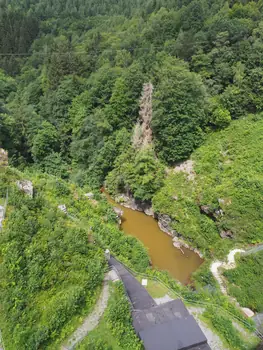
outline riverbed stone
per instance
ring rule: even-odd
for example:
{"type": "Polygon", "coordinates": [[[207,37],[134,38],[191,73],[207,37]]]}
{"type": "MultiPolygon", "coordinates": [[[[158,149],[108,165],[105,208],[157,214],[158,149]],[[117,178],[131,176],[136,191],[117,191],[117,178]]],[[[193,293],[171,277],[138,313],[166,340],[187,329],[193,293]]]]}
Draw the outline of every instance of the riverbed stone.
{"type": "Polygon", "coordinates": [[[117,217],[122,217],[123,215],[123,210],[117,207],[113,207],[114,212],[116,213],[117,217]]]}

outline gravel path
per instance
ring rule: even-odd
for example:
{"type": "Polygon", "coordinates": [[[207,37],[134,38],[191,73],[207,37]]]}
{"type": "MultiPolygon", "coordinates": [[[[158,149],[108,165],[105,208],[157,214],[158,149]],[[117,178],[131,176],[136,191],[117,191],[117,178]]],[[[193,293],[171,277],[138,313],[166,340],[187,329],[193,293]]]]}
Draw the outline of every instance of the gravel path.
{"type": "Polygon", "coordinates": [[[201,307],[199,307],[187,306],[187,308],[191,314],[195,317],[195,319],[203,332],[205,335],[207,339],[208,344],[211,348],[213,350],[229,350],[223,344],[219,336],[212,331],[199,317],[204,311],[205,309],[201,307]]]}
{"type": "Polygon", "coordinates": [[[90,314],[70,337],[67,341],[61,348],[61,350],[73,350],[78,343],[91,331],[98,325],[99,321],[103,314],[107,306],[108,301],[109,297],[109,287],[108,280],[109,278],[107,274],[106,276],[103,283],[103,288],[100,296],[99,299],[96,304],[94,309],[91,314],[90,314]]]}
{"type": "Polygon", "coordinates": [[[227,263],[220,261],[216,261],[211,264],[210,270],[215,278],[218,282],[222,293],[225,295],[227,295],[227,290],[224,284],[224,281],[221,274],[219,270],[219,268],[223,267],[225,269],[232,269],[236,267],[235,258],[235,254],[237,253],[241,253],[246,252],[242,249],[234,249],[229,252],[227,259],[227,263]]]}

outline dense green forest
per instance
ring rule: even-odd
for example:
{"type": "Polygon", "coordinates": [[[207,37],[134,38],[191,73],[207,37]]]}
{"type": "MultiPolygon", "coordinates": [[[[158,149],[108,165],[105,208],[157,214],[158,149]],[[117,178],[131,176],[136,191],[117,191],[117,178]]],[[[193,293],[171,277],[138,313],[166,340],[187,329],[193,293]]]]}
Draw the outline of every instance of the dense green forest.
{"type": "MultiPolygon", "coordinates": [[[[207,259],[224,258],[229,249],[237,245],[243,246],[262,242],[263,189],[262,182],[263,157],[261,153],[263,125],[263,1],[235,0],[27,0],[0,0],[0,147],[8,151],[10,168],[0,174],[0,202],[5,198],[8,188],[9,200],[7,216],[1,236],[1,328],[7,349],[55,348],[67,334],[75,316],[91,310],[100,290],[105,270],[104,247],[110,248],[118,258],[137,271],[145,271],[149,263],[147,252],[135,238],[124,235],[116,226],[116,216],[97,190],[104,185],[112,196],[123,193],[135,198],[137,202],[152,205],[156,215],[169,215],[171,228],[191,246],[199,249],[207,259]],[[33,183],[35,194],[32,200],[18,191],[15,181],[28,177],[33,183]],[[190,160],[190,174],[176,169],[186,160],[190,160]],[[95,192],[95,202],[89,201],[83,194],[89,191],[95,192]],[[70,217],[58,210],[59,204],[66,204],[70,217]],[[144,93],[148,86],[153,88],[148,101],[144,93]]],[[[262,311],[262,300],[257,297],[263,282],[258,277],[262,260],[259,255],[255,258],[245,257],[236,270],[225,273],[231,284],[229,291],[246,306],[262,311]],[[249,274],[249,281],[259,287],[249,294],[242,278],[243,273],[249,274]]],[[[130,328],[130,319],[117,314],[115,321],[118,327],[125,327],[130,336],[119,341],[134,341],[134,348],[141,347],[130,328]]],[[[207,268],[195,276],[196,284],[215,287],[207,268]]],[[[116,290],[104,322],[105,331],[111,333],[111,320],[115,294],[121,298],[121,290],[116,290]]],[[[99,332],[80,348],[106,346],[99,338],[99,332]]],[[[209,320],[223,333],[227,333],[223,317],[209,320]]],[[[228,343],[235,342],[236,335],[234,330],[230,335],[228,343]]]]}
{"type": "MultiPolygon", "coordinates": [[[[250,193],[248,198],[240,198],[240,192],[221,193],[219,187],[226,187],[237,173],[241,174],[236,186],[247,187],[247,192],[260,185],[259,180],[244,179],[243,168],[253,168],[256,172],[253,161],[260,164],[260,159],[255,159],[254,146],[250,154],[244,153],[243,166],[236,160],[237,171],[224,171],[216,146],[219,131],[238,119],[235,126],[241,130],[234,146],[243,148],[246,142],[257,142],[260,133],[248,137],[240,119],[248,118],[253,123],[260,125],[262,108],[261,98],[263,79],[262,60],[263,44],[262,3],[250,1],[182,1],[176,0],[142,2],[138,1],[115,1],[113,5],[107,1],[76,1],[64,3],[57,1],[33,1],[27,2],[5,1],[1,3],[0,23],[2,35],[0,45],[1,86],[0,124],[0,140],[2,147],[9,151],[9,163],[21,169],[28,167],[70,180],[82,186],[87,184],[96,189],[105,182],[111,193],[125,192],[142,201],[151,201],[154,196],[155,209],[161,213],[166,212],[176,216],[178,233],[193,241],[195,245],[210,254],[221,239],[219,233],[231,231],[237,240],[254,243],[262,240],[260,220],[247,220],[250,216],[259,215],[262,207],[250,193]],[[194,150],[207,140],[215,147],[211,151],[211,158],[214,162],[213,189],[200,188],[207,194],[200,196],[197,191],[189,188],[194,203],[189,211],[184,203],[161,204],[159,191],[166,191],[165,167],[174,165],[189,158],[194,150]],[[133,140],[141,131],[139,114],[142,85],[149,82],[153,85],[151,126],[153,139],[146,145],[136,145],[133,140]],[[204,205],[215,211],[219,196],[229,197],[233,205],[221,208],[230,214],[215,224],[209,215],[199,215],[198,206],[204,205]],[[173,211],[173,205],[183,206],[182,215],[173,211]],[[259,210],[256,214],[247,202],[251,199],[259,210]],[[186,209],[189,213],[189,221],[183,213],[186,209]],[[237,144],[244,139],[243,146],[237,144]],[[255,118],[246,115],[256,114],[255,118]]],[[[206,172],[207,177],[212,169],[206,166],[202,151],[197,152],[197,171],[206,172]]],[[[175,175],[174,186],[181,185],[182,177],[175,175]]],[[[235,137],[235,128],[230,126],[229,137],[235,137]]],[[[224,145],[224,153],[232,152],[224,145]]]]}

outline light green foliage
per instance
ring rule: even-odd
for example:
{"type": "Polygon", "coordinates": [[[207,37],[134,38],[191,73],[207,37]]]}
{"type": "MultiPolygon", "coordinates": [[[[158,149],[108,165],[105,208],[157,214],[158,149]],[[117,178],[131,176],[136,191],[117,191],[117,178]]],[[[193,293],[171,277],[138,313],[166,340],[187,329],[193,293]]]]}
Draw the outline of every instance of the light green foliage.
{"type": "Polygon", "coordinates": [[[211,308],[209,308],[205,311],[204,316],[205,318],[211,321],[212,325],[215,329],[231,348],[232,349],[240,350],[244,350],[253,349],[248,343],[244,342],[239,331],[236,330],[232,323],[231,319],[227,317],[220,314],[217,309],[211,308]]]}
{"type": "Polygon", "coordinates": [[[120,155],[116,160],[114,170],[107,175],[106,183],[110,193],[116,194],[119,192],[125,192],[130,191],[136,199],[145,201],[150,200],[154,194],[163,184],[164,172],[164,167],[156,157],[152,148],[148,148],[137,151],[130,147],[128,150],[120,155]]]}
{"type": "Polygon", "coordinates": [[[194,181],[189,181],[183,173],[170,174],[165,181],[165,185],[153,198],[154,209],[158,212],[170,215],[173,220],[173,227],[181,234],[199,247],[208,252],[218,255],[230,248],[233,242],[252,243],[261,242],[263,229],[261,221],[262,210],[261,199],[262,195],[261,176],[261,168],[262,160],[260,155],[257,151],[260,147],[263,128],[262,116],[258,115],[257,117],[250,116],[234,123],[226,129],[210,136],[206,143],[195,152],[192,157],[196,174],[194,181]],[[229,230],[233,233],[234,240],[222,240],[219,236],[219,232],[229,230]],[[200,213],[200,206],[208,206],[208,210],[214,217],[215,222],[207,215],[200,213]],[[216,217],[215,211],[221,208],[224,212],[216,217]]]}
{"type": "MultiPolygon", "coordinates": [[[[28,174],[23,174],[8,168],[6,172],[1,173],[0,189],[1,197],[5,197],[7,188],[9,188],[9,198],[7,218],[4,230],[1,235],[1,289],[2,308],[0,321],[6,348],[11,349],[36,349],[40,347],[59,346],[56,342],[64,333],[64,329],[72,330],[69,326],[72,318],[84,312],[88,315],[96,300],[97,292],[101,285],[104,276],[106,264],[103,251],[107,248],[121,260],[143,272],[150,263],[145,248],[135,238],[126,236],[117,228],[116,217],[108,204],[97,195],[98,202],[94,203],[88,200],[80,189],[73,185],[53,177],[36,173],[30,176],[33,181],[35,197],[31,199],[19,191],[15,183],[17,179],[28,178],[28,174]],[[57,208],[59,204],[65,204],[70,217],[66,215],[57,208]]],[[[133,338],[127,335],[127,342],[133,338]]]]}
{"type": "Polygon", "coordinates": [[[234,296],[243,307],[248,307],[255,311],[262,312],[263,310],[263,296],[262,292],[263,280],[262,272],[263,266],[263,252],[259,252],[248,256],[241,257],[238,262],[238,266],[234,269],[225,271],[224,274],[227,278],[229,282],[228,287],[230,294],[234,296]]]}
{"type": "Polygon", "coordinates": [[[125,349],[134,350],[140,350],[143,348],[141,343],[137,337],[132,326],[132,322],[130,306],[124,290],[124,288],[121,282],[117,282],[111,285],[111,293],[106,311],[105,312],[103,318],[100,322],[99,326],[87,336],[77,348],[79,350],[127,350],[125,349]]]}
{"type": "Polygon", "coordinates": [[[49,343],[58,336],[63,326],[84,306],[88,309],[93,306],[96,289],[100,286],[103,276],[103,272],[105,264],[102,252],[96,247],[89,244],[85,230],[76,227],[70,227],[65,218],[40,195],[34,200],[28,199],[16,190],[10,194],[10,205],[14,206],[13,212],[9,215],[4,233],[1,239],[2,260],[1,277],[1,288],[3,305],[2,324],[6,346],[10,349],[34,349],[49,343]]]}

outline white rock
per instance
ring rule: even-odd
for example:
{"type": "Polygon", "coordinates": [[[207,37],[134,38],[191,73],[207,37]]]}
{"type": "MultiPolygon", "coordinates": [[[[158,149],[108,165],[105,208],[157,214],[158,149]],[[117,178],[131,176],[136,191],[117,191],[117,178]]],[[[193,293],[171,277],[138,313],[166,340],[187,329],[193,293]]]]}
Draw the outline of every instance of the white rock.
{"type": "Polygon", "coordinates": [[[243,307],[244,308],[241,308],[243,312],[246,316],[250,318],[254,316],[254,313],[251,309],[243,307]]]}
{"type": "Polygon", "coordinates": [[[33,185],[31,181],[27,180],[20,180],[16,182],[18,183],[17,184],[18,188],[32,198],[33,198],[33,185]]]}
{"type": "Polygon", "coordinates": [[[89,199],[93,199],[94,198],[94,194],[91,192],[87,193],[83,195],[85,196],[89,199]]]}
{"type": "Polygon", "coordinates": [[[63,213],[67,214],[67,210],[66,205],[62,204],[64,205],[58,205],[58,209],[60,209],[63,213]]]}

